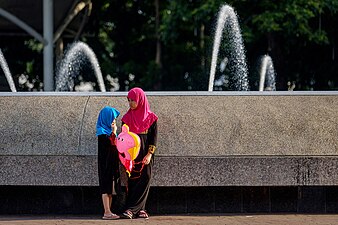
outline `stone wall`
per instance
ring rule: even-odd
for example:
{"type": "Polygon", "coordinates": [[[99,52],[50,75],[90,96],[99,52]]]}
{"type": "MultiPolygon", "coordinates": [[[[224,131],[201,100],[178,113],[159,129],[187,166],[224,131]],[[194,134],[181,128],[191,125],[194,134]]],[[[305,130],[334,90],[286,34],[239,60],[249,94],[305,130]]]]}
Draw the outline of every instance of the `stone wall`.
{"type": "MultiPolygon", "coordinates": [[[[251,92],[147,92],[151,108],[159,117],[159,128],[158,149],[156,155],[153,185],[158,186],[239,186],[322,185],[338,185],[338,92],[271,92],[267,93],[251,92]]],[[[97,185],[97,166],[96,162],[97,144],[95,133],[95,125],[99,110],[108,104],[120,110],[122,115],[129,109],[126,99],[126,93],[1,93],[0,98],[0,185],[50,185],[58,186],[69,185],[90,186],[97,185]]]]}

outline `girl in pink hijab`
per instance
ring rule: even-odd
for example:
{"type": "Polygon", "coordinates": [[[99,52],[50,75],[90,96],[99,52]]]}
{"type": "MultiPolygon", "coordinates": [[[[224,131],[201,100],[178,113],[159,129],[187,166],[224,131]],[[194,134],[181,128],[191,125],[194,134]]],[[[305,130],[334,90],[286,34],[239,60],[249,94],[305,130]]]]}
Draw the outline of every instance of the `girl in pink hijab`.
{"type": "Polygon", "coordinates": [[[127,112],[122,118],[122,123],[128,125],[131,132],[136,133],[140,138],[141,142],[141,146],[139,154],[135,160],[135,166],[132,171],[130,177],[128,177],[128,192],[126,205],[126,209],[122,216],[124,218],[132,219],[137,217],[142,218],[148,218],[149,216],[145,210],[145,207],[150,187],[151,173],[153,163],[154,153],[156,149],[157,137],[157,123],[158,117],[151,110],[146,96],[144,92],[141,88],[133,88],[128,93],[128,100],[130,109],[127,112]]]}

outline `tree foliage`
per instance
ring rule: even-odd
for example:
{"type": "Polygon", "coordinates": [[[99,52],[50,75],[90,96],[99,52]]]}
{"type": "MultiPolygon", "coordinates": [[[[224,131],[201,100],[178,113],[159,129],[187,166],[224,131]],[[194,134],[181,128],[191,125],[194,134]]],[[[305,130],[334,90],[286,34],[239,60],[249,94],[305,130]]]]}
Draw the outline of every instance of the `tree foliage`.
{"type": "MultiPolygon", "coordinates": [[[[156,26],[156,0],[128,0],[124,1],[108,0],[93,1],[93,11],[82,35],[81,40],[87,43],[93,49],[97,56],[106,82],[107,90],[113,90],[110,81],[112,77],[118,79],[120,92],[127,90],[134,86],[140,86],[147,90],[194,90],[198,91],[207,90],[213,41],[218,11],[223,4],[228,4],[233,7],[237,14],[245,46],[251,90],[257,90],[258,81],[257,60],[261,55],[267,54],[271,56],[275,67],[277,83],[277,90],[287,90],[289,85],[294,83],[295,90],[338,90],[338,75],[337,50],[338,30],[336,29],[338,20],[338,0],[292,0],[280,1],[258,0],[230,0],[226,2],[217,0],[167,0],[157,1],[159,5],[158,17],[160,26],[156,26]],[[158,53],[161,57],[156,59],[158,53]]],[[[10,63],[16,75],[25,74],[36,81],[42,80],[42,53],[37,44],[33,42],[28,38],[17,38],[16,41],[0,37],[0,48],[4,49],[9,59],[15,61],[10,63]],[[9,49],[18,45],[17,41],[22,41],[20,58],[9,49]]],[[[63,37],[66,46],[72,42],[71,38],[63,37]]],[[[224,86],[221,90],[232,90],[224,86]]]]}

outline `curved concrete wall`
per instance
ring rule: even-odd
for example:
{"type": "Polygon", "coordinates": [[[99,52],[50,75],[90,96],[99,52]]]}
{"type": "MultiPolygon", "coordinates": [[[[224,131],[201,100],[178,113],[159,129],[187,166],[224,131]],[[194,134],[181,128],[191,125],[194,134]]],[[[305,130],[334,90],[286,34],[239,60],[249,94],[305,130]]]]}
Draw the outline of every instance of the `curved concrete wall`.
{"type": "MultiPolygon", "coordinates": [[[[148,92],[148,98],[152,109],[159,117],[159,132],[157,158],[155,162],[153,186],[267,186],[312,185],[338,185],[338,92],[235,92],[200,92],[162,93],[148,92]]],[[[126,93],[0,93],[0,185],[15,185],[94,186],[98,184],[97,171],[97,140],[95,134],[96,119],[101,108],[107,105],[115,107],[121,111],[122,115],[127,111],[126,93]]]]}
{"type": "MultiPolygon", "coordinates": [[[[338,155],[338,95],[216,95],[197,95],[185,93],[181,95],[157,94],[148,93],[148,97],[152,110],[159,115],[159,129],[158,154],[168,156],[194,156],[265,155],[338,155]]],[[[112,92],[111,95],[94,95],[83,96],[71,95],[41,95],[32,96],[18,95],[4,96],[0,97],[0,128],[1,134],[0,155],[97,155],[97,145],[95,133],[95,125],[99,110],[107,104],[120,110],[122,115],[127,111],[126,92],[115,96],[112,92]]]]}

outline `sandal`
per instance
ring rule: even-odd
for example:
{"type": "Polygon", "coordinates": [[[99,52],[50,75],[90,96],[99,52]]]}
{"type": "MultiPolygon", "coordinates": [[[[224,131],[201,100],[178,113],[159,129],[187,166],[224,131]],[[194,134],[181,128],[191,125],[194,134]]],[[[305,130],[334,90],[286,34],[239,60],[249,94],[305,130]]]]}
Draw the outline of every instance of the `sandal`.
{"type": "Polygon", "coordinates": [[[118,219],[121,217],[113,213],[110,214],[103,214],[105,215],[101,218],[104,220],[113,220],[118,219]]]}
{"type": "Polygon", "coordinates": [[[141,210],[138,214],[139,219],[140,218],[149,219],[149,216],[145,210],[141,210]]]}
{"type": "Polygon", "coordinates": [[[133,219],[133,214],[130,210],[126,210],[122,215],[123,218],[128,219],[133,219]]]}

